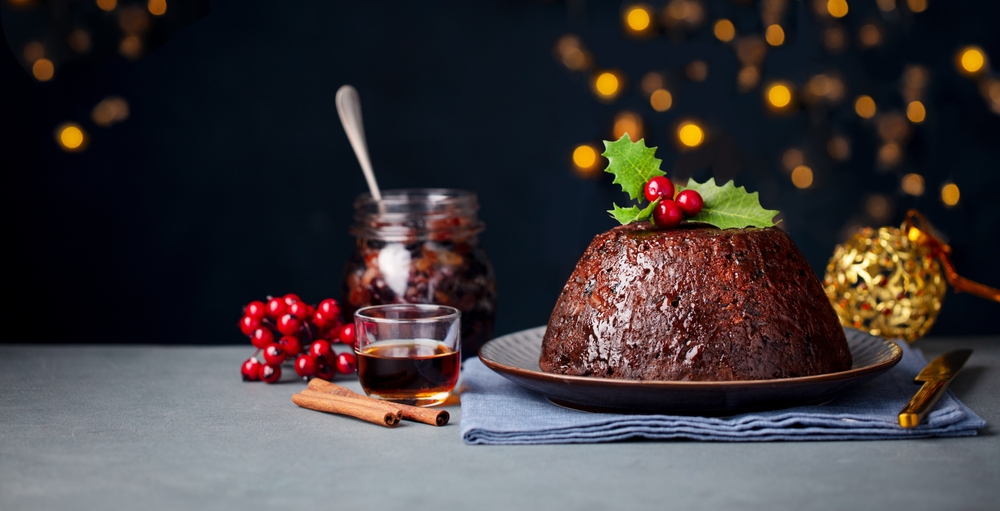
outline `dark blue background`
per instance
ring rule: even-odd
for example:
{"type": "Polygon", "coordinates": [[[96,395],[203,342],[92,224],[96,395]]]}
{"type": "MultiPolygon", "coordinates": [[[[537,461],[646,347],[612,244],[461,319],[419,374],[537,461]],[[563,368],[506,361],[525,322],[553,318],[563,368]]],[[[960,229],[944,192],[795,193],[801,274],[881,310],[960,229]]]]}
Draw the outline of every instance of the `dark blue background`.
{"type": "MultiPolygon", "coordinates": [[[[632,40],[621,33],[618,2],[590,2],[575,16],[561,2],[276,2],[212,1],[209,15],[195,11],[158,50],[131,64],[115,54],[60,66],[53,81],[39,84],[24,71],[20,47],[45,30],[47,17],[3,8],[4,33],[13,50],[2,54],[3,199],[5,320],[12,330],[3,342],[246,343],[235,326],[243,303],[269,295],[296,292],[311,302],[339,294],[342,270],[353,242],[347,233],[353,199],[366,185],[338,121],[332,96],[340,85],[351,82],[360,92],[373,163],[382,188],[453,187],[477,191],[488,228],[481,238],[495,265],[499,289],[498,334],[545,323],[558,292],[591,237],[614,224],[604,211],[624,197],[606,174],[598,180],[579,180],[568,167],[574,145],[608,138],[613,114],[627,107],[644,115],[648,145],[658,145],[664,169],[709,177],[726,161],[738,162],[737,183],[762,192],[763,206],[782,211],[786,228],[819,274],[848,224],[867,223],[863,203],[872,192],[894,198],[893,224],[898,224],[908,207],[919,207],[951,240],[958,270],[970,278],[999,286],[1000,217],[996,197],[1000,184],[1000,116],[991,113],[973,82],[956,74],[952,61],[958,47],[975,43],[1000,60],[998,2],[931,2],[929,10],[890,26],[886,45],[829,56],[817,42],[819,21],[798,2],[792,2],[786,45],[769,52],[763,76],[800,83],[815,73],[838,69],[848,82],[848,97],[870,93],[882,109],[902,109],[898,79],[905,65],[919,63],[931,69],[927,122],[916,128],[901,169],[880,173],[874,166],[877,136],[846,104],[823,115],[766,115],[759,89],[741,95],[734,88],[737,65],[733,50],[711,36],[710,22],[686,39],[632,40]],[[569,72],[551,56],[555,40],[570,31],[581,36],[601,66],[621,68],[631,80],[632,90],[610,106],[595,101],[583,75],[569,72]],[[852,139],[852,158],[844,164],[815,159],[816,184],[808,190],[795,190],[779,165],[780,153],[792,145],[819,153],[832,131],[852,139]],[[658,115],[634,89],[644,72],[661,69],[675,76],[695,57],[710,64],[707,82],[674,82],[674,109],[658,115]],[[671,125],[686,114],[701,118],[713,137],[701,150],[680,156],[670,142],[671,125]],[[127,99],[131,118],[108,129],[90,122],[90,108],[111,93],[127,99]],[[92,138],[82,153],[62,153],[53,141],[53,128],[66,120],[80,123],[92,138]],[[899,193],[899,178],[908,171],[924,174],[929,192],[917,199],[899,193]],[[961,185],[960,206],[945,210],[936,191],[946,179],[961,185]]],[[[933,334],[997,334],[1000,305],[964,295],[950,295],[933,334]]],[[[708,19],[731,17],[741,32],[762,32],[756,6],[708,1],[708,19]]],[[[853,1],[844,24],[850,34],[877,11],[873,2],[853,1]]]]}

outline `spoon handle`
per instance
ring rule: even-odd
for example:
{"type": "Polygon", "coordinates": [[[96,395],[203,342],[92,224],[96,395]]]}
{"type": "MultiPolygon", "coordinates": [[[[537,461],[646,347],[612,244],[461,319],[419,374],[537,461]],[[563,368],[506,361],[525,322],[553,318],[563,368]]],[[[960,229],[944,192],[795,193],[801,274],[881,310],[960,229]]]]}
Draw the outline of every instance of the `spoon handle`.
{"type": "Polygon", "coordinates": [[[364,132],[360,102],[356,89],[350,85],[343,85],[336,93],[335,102],[340,119],[365,176],[372,197],[377,201],[382,201],[380,190],[376,181],[369,157],[364,132]]]}

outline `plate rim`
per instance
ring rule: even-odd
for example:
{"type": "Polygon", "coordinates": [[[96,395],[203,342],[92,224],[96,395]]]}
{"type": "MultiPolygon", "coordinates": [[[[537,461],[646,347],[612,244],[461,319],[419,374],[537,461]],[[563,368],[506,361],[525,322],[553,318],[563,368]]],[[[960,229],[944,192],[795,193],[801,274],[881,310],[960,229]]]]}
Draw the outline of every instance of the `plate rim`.
{"type": "MultiPolygon", "coordinates": [[[[674,388],[678,387],[693,389],[703,388],[708,389],[738,386],[761,387],[808,385],[814,383],[825,383],[856,378],[873,373],[891,369],[902,359],[903,351],[894,341],[859,330],[858,331],[879,340],[892,351],[892,357],[877,364],[830,373],[798,377],[756,380],[692,381],[666,380],[632,380],[556,374],[526,369],[501,363],[484,356],[483,351],[492,343],[500,339],[547,326],[541,325],[501,336],[490,340],[481,347],[477,354],[480,361],[492,370],[499,373],[507,373],[531,379],[541,379],[556,383],[574,383],[584,385],[591,385],[633,387],[637,385],[654,388],[674,388]]],[[[850,327],[843,327],[846,331],[850,327]]]]}

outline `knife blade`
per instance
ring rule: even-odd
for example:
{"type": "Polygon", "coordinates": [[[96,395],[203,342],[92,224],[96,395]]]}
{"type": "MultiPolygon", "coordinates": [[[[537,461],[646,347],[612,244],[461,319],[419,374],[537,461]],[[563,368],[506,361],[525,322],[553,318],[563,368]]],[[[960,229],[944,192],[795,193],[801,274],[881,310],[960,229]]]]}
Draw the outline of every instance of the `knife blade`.
{"type": "Polygon", "coordinates": [[[929,411],[944,393],[948,385],[961,369],[972,353],[971,349],[961,349],[946,353],[934,359],[916,376],[914,383],[922,383],[921,387],[914,396],[901,411],[898,418],[900,426],[904,428],[913,428],[919,425],[924,419],[929,411]]]}

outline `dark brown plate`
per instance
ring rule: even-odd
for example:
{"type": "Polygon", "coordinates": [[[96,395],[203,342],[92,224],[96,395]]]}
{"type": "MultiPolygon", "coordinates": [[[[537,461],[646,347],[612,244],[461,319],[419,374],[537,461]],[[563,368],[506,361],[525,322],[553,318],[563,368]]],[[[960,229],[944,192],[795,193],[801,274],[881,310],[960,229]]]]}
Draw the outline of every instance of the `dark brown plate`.
{"type": "Polygon", "coordinates": [[[856,330],[844,328],[853,360],[851,370],[814,376],[767,380],[702,382],[680,381],[640,381],[557,375],[540,371],[538,361],[545,327],[538,327],[493,339],[481,348],[479,356],[484,364],[506,378],[522,386],[540,393],[556,404],[580,410],[622,413],[653,413],[725,415],[749,411],[783,408],[826,402],[840,392],[862,385],[896,365],[902,357],[902,350],[894,342],[856,330]]]}

